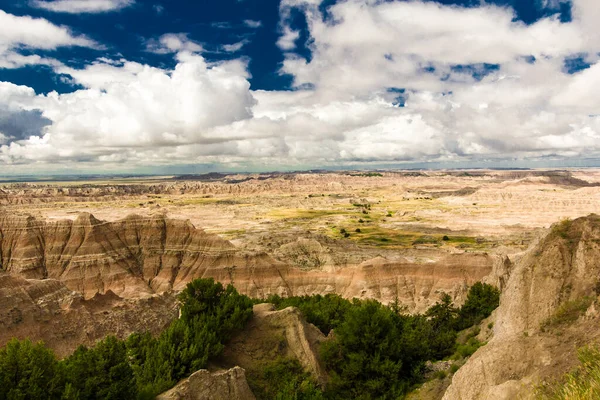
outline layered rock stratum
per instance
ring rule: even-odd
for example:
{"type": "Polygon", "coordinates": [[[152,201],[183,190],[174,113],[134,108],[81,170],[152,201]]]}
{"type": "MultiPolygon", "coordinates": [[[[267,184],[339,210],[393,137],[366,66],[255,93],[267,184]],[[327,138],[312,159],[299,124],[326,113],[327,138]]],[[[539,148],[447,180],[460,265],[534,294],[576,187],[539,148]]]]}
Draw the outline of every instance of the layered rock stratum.
{"type": "Polygon", "coordinates": [[[0,346],[13,337],[43,340],[61,355],[68,354],[80,344],[91,344],[111,333],[123,338],[133,332],[147,331],[158,332],[177,315],[176,293],[193,279],[211,277],[226,284],[232,282],[240,292],[259,298],[274,294],[286,296],[336,293],[345,297],[375,298],[388,303],[397,299],[411,311],[422,311],[437,301],[441,291],[450,292],[459,303],[468,286],[488,275],[500,258],[486,254],[440,254],[437,259],[423,261],[403,259],[392,261],[380,257],[362,263],[341,268],[304,270],[287,265],[264,253],[242,252],[228,241],[195,227],[188,221],[168,219],[161,215],[152,217],[131,216],[115,222],[101,221],[86,213],[80,214],[75,220],[45,221],[26,215],[0,213],[0,328],[0,346]]]}
{"type": "Polygon", "coordinates": [[[182,289],[193,279],[210,277],[225,283],[233,282],[239,291],[252,297],[265,297],[272,293],[287,296],[295,295],[337,293],[345,297],[375,298],[387,303],[397,299],[411,310],[422,310],[437,301],[441,291],[452,293],[459,301],[467,286],[487,276],[500,258],[483,253],[440,254],[435,260],[428,259],[424,261],[401,259],[391,261],[381,257],[341,268],[308,270],[292,267],[266,254],[241,251],[228,241],[195,227],[188,221],[169,219],[162,215],[147,217],[132,215],[122,220],[111,222],[100,221],[90,214],[82,213],[76,219],[47,222],[30,216],[1,213],[0,218],[0,270],[28,279],[51,279],[63,282],[66,287],[87,299],[110,291],[123,298],[140,298],[182,289]]]}

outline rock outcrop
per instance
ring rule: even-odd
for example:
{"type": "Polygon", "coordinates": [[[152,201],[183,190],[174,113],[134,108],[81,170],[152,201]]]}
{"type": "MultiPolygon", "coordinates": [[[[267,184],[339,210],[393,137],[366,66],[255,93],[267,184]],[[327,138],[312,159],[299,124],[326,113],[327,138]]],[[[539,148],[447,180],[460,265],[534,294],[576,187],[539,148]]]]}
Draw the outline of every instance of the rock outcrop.
{"type": "Polygon", "coordinates": [[[597,327],[599,317],[592,307],[575,322],[559,327],[559,334],[544,328],[546,320],[556,314],[560,306],[583,298],[596,299],[600,288],[600,217],[593,215],[570,222],[566,221],[555,225],[544,239],[526,253],[514,266],[501,297],[499,308],[495,312],[494,337],[487,345],[479,349],[455,375],[452,384],[445,394],[444,400],[533,398],[533,387],[542,381],[562,374],[576,362],[575,348],[597,340],[600,336],[597,327]]]}
{"type": "Polygon", "coordinates": [[[37,280],[30,280],[0,272],[0,347],[14,337],[21,339],[28,338],[34,342],[42,340],[60,356],[65,356],[71,353],[81,344],[91,345],[110,334],[125,339],[130,333],[149,331],[156,334],[160,332],[176,317],[178,312],[175,299],[171,294],[157,295],[142,299],[123,299],[111,292],[85,300],[80,294],[70,290],[61,282],[53,279],[37,280]]]}
{"type": "Polygon", "coordinates": [[[310,373],[317,382],[324,383],[326,379],[324,369],[319,358],[318,347],[326,338],[319,329],[306,321],[298,309],[294,307],[289,307],[282,310],[276,310],[273,305],[264,303],[254,306],[254,315],[244,331],[233,337],[226,347],[222,357],[223,361],[227,366],[238,365],[244,368],[249,374],[258,373],[265,364],[280,358],[293,358],[298,360],[305,370],[310,373]]]}
{"type": "Polygon", "coordinates": [[[189,221],[173,220],[160,216],[148,218],[134,215],[116,222],[99,221],[90,214],[81,213],[75,221],[66,220],[55,222],[40,221],[30,216],[15,216],[0,213],[0,268],[29,279],[55,279],[64,282],[67,287],[90,298],[99,293],[105,293],[109,290],[122,297],[142,297],[171,290],[180,290],[194,278],[210,276],[226,282],[236,278],[247,284],[241,290],[251,295],[260,295],[257,288],[251,286],[253,281],[262,281],[265,275],[274,277],[276,286],[283,286],[276,261],[263,254],[248,255],[237,251],[230,242],[196,228],[189,221]]]}
{"type": "Polygon", "coordinates": [[[63,282],[70,290],[80,293],[87,299],[110,291],[123,298],[141,298],[164,292],[182,290],[192,279],[210,277],[225,283],[233,282],[240,292],[253,297],[265,297],[270,294],[295,295],[336,293],[346,297],[375,298],[387,303],[397,299],[412,311],[422,311],[437,301],[441,291],[450,292],[459,303],[468,286],[488,275],[499,258],[490,255],[470,253],[454,254],[441,253],[437,259],[420,262],[406,260],[390,261],[380,257],[363,263],[342,268],[305,270],[287,265],[264,253],[242,252],[228,241],[195,227],[188,221],[169,219],[161,215],[151,217],[131,216],[119,221],[107,222],[98,220],[90,214],[82,213],[74,221],[66,220],[52,222],[40,221],[30,216],[0,213],[0,270],[29,279],[52,279],[63,282]]]}
{"type": "Polygon", "coordinates": [[[211,373],[207,370],[200,370],[180,382],[172,389],[158,396],[156,400],[255,400],[255,397],[251,391],[246,380],[244,368],[234,367],[229,370],[211,373]]]}

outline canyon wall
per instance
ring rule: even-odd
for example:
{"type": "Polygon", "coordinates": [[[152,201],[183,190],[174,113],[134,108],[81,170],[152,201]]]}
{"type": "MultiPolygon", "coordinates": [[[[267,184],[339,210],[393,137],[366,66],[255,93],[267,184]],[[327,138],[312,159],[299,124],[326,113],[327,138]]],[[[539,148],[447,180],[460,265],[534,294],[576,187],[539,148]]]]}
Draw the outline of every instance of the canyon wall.
{"type": "Polygon", "coordinates": [[[397,299],[412,310],[421,310],[436,302],[441,291],[449,292],[460,301],[466,287],[488,275],[499,258],[484,254],[467,253],[457,254],[440,253],[438,260],[419,262],[406,260],[394,261],[378,258],[342,268],[304,270],[287,265],[264,253],[251,253],[238,250],[228,241],[195,227],[188,221],[167,219],[163,216],[145,217],[133,215],[115,222],[99,221],[90,214],[82,213],[74,221],[66,220],[54,222],[41,221],[26,215],[13,215],[5,213],[0,215],[0,269],[27,279],[53,279],[64,283],[66,287],[88,299],[108,291],[125,298],[142,298],[165,292],[182,290],[192,279],[211,277],[225,283],[233,282],[239,291],[253,297],[265,297],[270,294],[293,295],[336,293],[346,297],[375,298],[387,303],[397,299]]]}

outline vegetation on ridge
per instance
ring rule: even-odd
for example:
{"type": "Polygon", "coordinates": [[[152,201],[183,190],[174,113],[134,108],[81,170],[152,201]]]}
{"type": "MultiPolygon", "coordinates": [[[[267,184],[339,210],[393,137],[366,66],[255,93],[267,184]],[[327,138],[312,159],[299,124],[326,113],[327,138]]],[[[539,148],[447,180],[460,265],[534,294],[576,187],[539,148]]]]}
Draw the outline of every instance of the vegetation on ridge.
{"type": "MultiPolygon", "coordinates": [[[[450,296],[444,294],[439,302],[422,315],[408,315],[396,304],[386,306],[374,300],[348,300],[335,295],[281,298],[275,295],[267,299],[281,309],[292,305],[298,307],[306,318],[326,334],[335,333],[321,345],[321,356],[330,379],[326,387],[320,387],[295,359],[276,359],[261,366],[260,376],[248,376],[249,383],[259,399],[295,399],[299,400],[401,398],[417,383],[423,380],[426,361],[448,357],[457,351],[457,331],[486,318],[498,304],[498,290],[490,285],[476,284],[470,290],[465,304],[460,309],[453,306],[450,296]]],[[[182,304],[180,318],[176,320],[156,339],[147,333],[136,333],[124,341],[111,336],[91,347],[80,346],[71,356],[59,361],[53,352],[40,343],[13,340],[0,350],[0,399],[19,400],[44,398],[65,400],[78,399],[152,399],[198,369],[205,368],[210,360],[220,355],[231,335],[244,327],[252,315],[252,300],[238,293],[232,285],[225,287],[211,279],[199,279],[190,283],[179,297],[182,304]]],[[[468,342],[469,348],[460,352],[469,355],[478,347],[468,342]]]]}
{"type": "Polygon", "coordinates": [[[460,355],[469,356],[480,346],[475,340],[457,347],[457,335],[458,331],[479,323],[499,305],[499,290],[491,285],[477,283],[470,288],[465,304],[459,308],[454,307],[450,295],[443,294],[441,300],[422,315],[408,315],[396,304],[385,306],[375,300],[348,300],[334,294],[283,298],[276,296],[269,297],[268,301],[273,303],[280,309],[290,306],[298,307],[308,321],[314,324],[326,335],[333,329],[334,333],[331,339],[322,344],[321,355],[330,379],[324,395],[330,399],[348,399],[402,398],[413,385],[422,381],[425,370],[425,361],[440,360],[460,350],[460,355]]]}
{"type": "Polygon", "coordinates": [[[55,399],[69,400],[74,399],[109,399],[113,400],[152,399],[158,394],[172,387],[180,380],[198,369],[205,368],[209,360],[220,355],[226,342],[234,332],[244,327],[252,315],[252,302],[248,297],[239,294],[231,284],[224,288],[222,284],[209,279],[199,279],[188,284],[179,297],[182,303],[181,318],[174,321],[157,339],[146,333],[135,333],[125,341],[110,336],[90,348],[81,345],[71,356],[58,362],[53,352],[40,343],[34,344],[27,340],[23,341],[13,340],[4,348],[0,350],[0,399],[14,400],[55,399]]]}

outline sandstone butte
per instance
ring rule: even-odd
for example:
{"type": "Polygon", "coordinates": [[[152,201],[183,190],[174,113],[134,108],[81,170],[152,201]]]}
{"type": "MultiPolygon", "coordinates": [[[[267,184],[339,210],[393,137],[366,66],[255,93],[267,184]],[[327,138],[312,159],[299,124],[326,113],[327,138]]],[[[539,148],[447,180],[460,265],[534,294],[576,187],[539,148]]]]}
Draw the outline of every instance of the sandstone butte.
{"type": "MultiPolygon", "coordinates": [[[[440,290],[451,292],[458,303],[468,284],[481,280],[497,284],[502,290],[500,306],[486,322],[493,322],[493,335],[488,344],[480,348],[455,375],[443,399],[496,399],[531,398],[536,383],[562,374],[576,363],[576,347],[595,341],[600,335],[597,329],[599,315],[593,303],[581,318],[562,329],[559,336],[542,327],[561,305],[584,296],[596,298],[599,285],[600,260],[600,217],[593,215],[557,225],[522,254],[504,257],[481,254],[453,254],[432,263],[390,262],[380,258],[335,271],[302,271],[278,262],[266,254],[240,253],[231,243],[194,227],[189,222],[169,220],[162,217],[145,218],[134,216],[111,223],[99,221],[89,214],[83,214],[76,221],[44,222],[30,217],[1,214],[0,219],[0,241],[3,271],[0,275],[0,339],[3,345],[11,336],[43,339],[60,353],[67,354],[79,343],[92,343],[108,332],[123,336],[144,326],[154,326],[158,330],[177,315],[173,294],[195,277],[212,277],[225,283],[232,281],[241,292],[254,296],[263,296],[273,293],[285,295],[335,292],[348,297],[373,297],[388,302],[395,298],[417,310],[435,301],[440,290]]],[[[268,316],[274,312],[263,308],[259,314],[276,329],[282,329],[291,347],[315,342],[306,332],[311,329],[293,322],[296,311],[287,310],[280,316],[268,316]]],[[[221,381],[231,375],[240,376],[239,371],[228,370],[212,377],[202,373],[202,379],[221,381]]],[[[242,340],[237,346],[253,348],[242,340]]],[[[310,353],[297,358],[311,359],[310,353]]],[[[238,357],[242,365],[244,351],[238,357]]],[[[239,390],[230,385],[227,390],[239,390]]]]}

